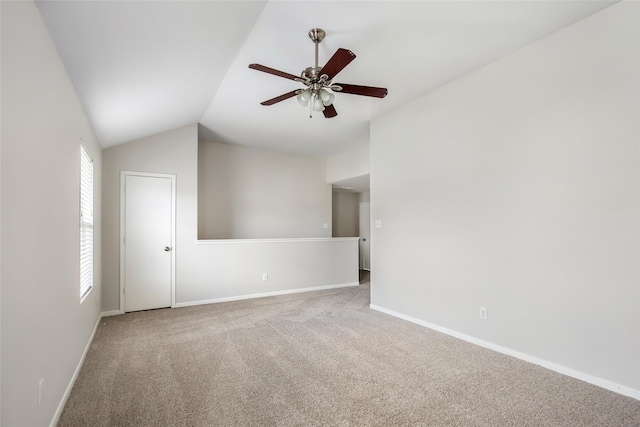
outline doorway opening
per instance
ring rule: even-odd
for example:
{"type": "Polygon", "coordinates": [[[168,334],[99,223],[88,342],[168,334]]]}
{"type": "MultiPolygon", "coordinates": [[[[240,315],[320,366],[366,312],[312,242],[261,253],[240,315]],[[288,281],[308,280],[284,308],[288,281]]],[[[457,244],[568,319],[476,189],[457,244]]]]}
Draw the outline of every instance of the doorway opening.
{"type": "Polygon", "coordinates": [[[364,284],[370,282],[370,201],[369,174],[333,183],[332,190],[332,237],[359,237],[359,252],[358,257],[359,283],[364,284]]]}

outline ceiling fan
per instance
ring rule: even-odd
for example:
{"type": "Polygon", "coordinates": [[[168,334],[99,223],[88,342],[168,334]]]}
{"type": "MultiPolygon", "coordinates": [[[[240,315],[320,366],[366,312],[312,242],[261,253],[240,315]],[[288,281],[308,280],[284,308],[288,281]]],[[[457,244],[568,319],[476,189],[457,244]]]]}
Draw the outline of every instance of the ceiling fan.
{"type": "Polygon", "coordinates": [[[380,98],[384,98],[388,93],[386,88],[373,87],[339,83],[333,83],[332,79],[357,56],[348,49],[339,48],[323,67],[318,67],[318,45],[326,35],[324,30],[316,28],[309,31],[308,35],[315,44],[315,66],[304,69],[299,77],[294,75],[258,64],[250,64],[249,68],[292,80],[304,84],[307,88],[295,90],[265,101],[261,105],[269,106],[295,96],[301,105],[310,107],[310,118],[313,111],[322,111],[326,119],[337,116],[337,111],[333,105],[334,95],[329,91],[360,95],[380,98]]]}

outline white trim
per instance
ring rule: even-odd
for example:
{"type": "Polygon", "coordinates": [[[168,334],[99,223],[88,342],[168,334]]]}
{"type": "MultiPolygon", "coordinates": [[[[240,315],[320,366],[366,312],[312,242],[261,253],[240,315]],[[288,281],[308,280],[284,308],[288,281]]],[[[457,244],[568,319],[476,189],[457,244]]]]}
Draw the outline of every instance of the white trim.
{"type": "Polygon", "coordinates": [[[119,311],[121,310],[113,310],[109,311],[103,312],[101,314],[101,317],[108,317],[123,314],[119,311]]]}
{"type": "Polygon", "coordinates": [[[250,299],[267,297],[299,293],[315,291],[358,286],[360,282],[352,282],[340,284],[312,287],[270,292],[237,296],[217,298],[213,299],[195,301],[179,303],[174,304],[176,308],[218,303],[236,301],[250,299]]]}
{"type": "Polygon", "coordinates": [[[222,239],[200,240],[196,240],[196,245],[210,245],[233,244],[251,244],[274,243],[294,243],[335,241],[333,242],[359,240],[359,237],[339,237],[337,238],[325,237],[319,238],[284,238],[262,239],[222,239]]]}
{"type": "Polygon", "coordinates": [[[65,391],[52,420],[49,427],[55,427],[57,424],[63,411],[71,392],[89,350],[94,338],[100,322],[102,316],[99,316],[96,323],[92,333],[85,348],[72,377],[65,391]]]}
{"type": "Polygon", "coordinates": [[[640,391],[629,387],[582,372],[521,352],[486,341],[443,327],[372,304],[369,305],[371,309],[414,323],[428,328],[494,351],[514,357],[543,367],[551,370],[586,382],[603,388],[635,399],[640,401],[640,391]]]}
{"type": "Polygon", "coordinates": [[[125,306],[124,293],[125,271],[124,272],[125,258],[125,251],[124,244],[125,228],[124,224],[126,215],[125,204],[125,185],[126,181],[125,176],[125,172],[121,170],[120,179],[120,210],[119,227],[120,231],[119,242],[119,254],[120,252],[119,269],[120,276],[119,285],[119,309],[120,313],[124,313],[125,306]]]}
{"type": "Polygon", "coordinates": [[[125,264],[125,247],[124,243],[125,231],[125,185],[127,176],[136,176],[162,178],[167,178],[171,180],[172,192],[172,213],[171,236],[171,307],[175,307],[176,285],[176,175],[172,174],[166,174],[130,171],[121,171],[120,178],[120,299],[119,314],[125,314],[125,296],[124,292],[125,276],[124,266],[125,264]]]}

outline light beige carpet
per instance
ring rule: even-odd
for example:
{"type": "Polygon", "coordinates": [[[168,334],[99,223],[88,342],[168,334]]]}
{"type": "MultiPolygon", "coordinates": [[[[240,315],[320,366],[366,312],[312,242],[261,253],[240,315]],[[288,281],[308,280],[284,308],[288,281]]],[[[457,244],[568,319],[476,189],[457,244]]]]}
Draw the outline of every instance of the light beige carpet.
{"type": "Polygon", "coordinates": [[[369,309],[369,285],[357,287],[178,309],[165,309],[105,318],[100,325],[58,426],[481,426],[640,426],[640,402],[507,356],[502,355],[369,309]]]}

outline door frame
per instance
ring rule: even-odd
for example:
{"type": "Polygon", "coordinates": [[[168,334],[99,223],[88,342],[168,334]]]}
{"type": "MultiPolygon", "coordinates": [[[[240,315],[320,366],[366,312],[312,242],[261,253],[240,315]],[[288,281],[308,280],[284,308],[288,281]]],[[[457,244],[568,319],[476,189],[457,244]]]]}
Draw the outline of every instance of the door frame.
{"type": "Polygon", "coordinates": [[[120,263],[119,267],[120,273],[120,292],[119,296],[120,304],[120,314],[124,314],[126,305],[125,302],[126,295],[124,290],[125,286],[125,267],[126,263],[125,228],[126,202],[125,192],[126,176],[138,176],[152,178],[167,178],[171,180],[171,276],[170,280],[171,284],[171,308],[175,308],[175,304],[176,262],[176,240],[175,236],[176,224],[176,175],[155,173],[128,171],[121,171],[120,176],[120,263]]]}
{"type": "MultiPolygon", "coordinates": [[[[359,202],[359,219],[362,219],[362,214],[363,204],[368,206],[366,218],[367,216],[369,224],[368,231],[368,253],[368,257],[365,257],[364,249],[363,251],[364,242],[361,240],[359,247],[360,251],[360,255],[359,264],[362,264],[362,269],[368,271],[372,270],[371,269],[371,217],[370,201],[364,202],[359,202]],[[365,258],[368,262],[367,268],[365,268],[365,258]]],[[[360,231],[362,231],[362,223],[360,220],[359,225],[359,234],[361,234],[360,231]]],[[[363,235],[359,237],[363,240],[363,235]]]]}

